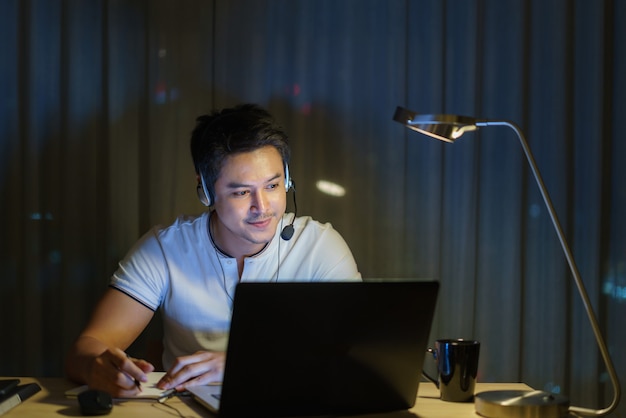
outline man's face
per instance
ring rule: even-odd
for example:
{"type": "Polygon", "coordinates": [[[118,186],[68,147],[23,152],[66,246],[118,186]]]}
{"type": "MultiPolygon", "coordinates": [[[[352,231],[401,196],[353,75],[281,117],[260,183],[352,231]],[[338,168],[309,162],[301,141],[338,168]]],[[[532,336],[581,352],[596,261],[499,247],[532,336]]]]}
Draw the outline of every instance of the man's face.
{"type": "Polygon", "coordinates": [[[226,159],[214,187],[215,193],[215,201],[216,221],[213,226],[214,239],[219,247],[234,257],[253,254],[259,251],[273,238],[279,222],[286,209],[286,191],[284,185],[284,165],[280,154],[274,146],[265,146],[254,151],[236,154],[226,159]]]}

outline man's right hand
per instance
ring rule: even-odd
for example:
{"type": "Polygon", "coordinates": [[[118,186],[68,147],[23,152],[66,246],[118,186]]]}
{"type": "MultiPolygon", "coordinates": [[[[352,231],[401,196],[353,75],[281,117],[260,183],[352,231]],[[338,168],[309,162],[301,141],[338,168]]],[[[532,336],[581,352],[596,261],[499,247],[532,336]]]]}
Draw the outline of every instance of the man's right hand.
{"type": "Polygon", "coordinates": [[[79,336],[70,349],[66,358],[66,373],[69,378],[77,383],[88,384],[91,388],[106,391],[114,397],[125,397],[137,395],[140,390],[137,386],[135,380],[140,383],[146,380],[146,374],[154,370],[154,366],[145,360],[130,359],[123,350],[127,349],[145,328],[155,313],[126,294],[115,289],[109,287],[97,305],[93,315],[87,326],[79,336]]]}
{"type": "Polygon", "coordinates": [[[108,393],[113,397],[131,397],[135,396],[141,392],[141,383],[147,382],[147,373],[154,371],[154,366],[150,363],[141,359],[135,359],[128,357],[124,351],[116,348],[111,348],[106,350],[101,354],[93,359],[88,374],[87,383],[90,388],[104,391],[108,393]]]}

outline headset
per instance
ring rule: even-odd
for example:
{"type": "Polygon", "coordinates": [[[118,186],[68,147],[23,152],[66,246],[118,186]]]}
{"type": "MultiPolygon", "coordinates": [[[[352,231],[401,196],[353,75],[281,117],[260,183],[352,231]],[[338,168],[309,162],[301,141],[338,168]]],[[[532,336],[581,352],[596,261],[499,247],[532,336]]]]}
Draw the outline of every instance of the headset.
{"type": "MultiPolygon", "coordinates": [[[[208,207],[213,205],[215,202],[215,198],[209,190],[207,186],[203,174],[199,173],[201,182],[198,184],[196,189],[198,198],[203,205],[208,207]]],[[[284,183],[286,192],[293,188],[295,190],[294,184],[290,177],[289,173],[289,169],[287,164],[285,164],[285,181],[284,183]]]]}
{"type": "MultiPolygon", "coordinates": [[[[294,224],[297,212],[297,207],[295,193],[295,184],[289,174],[289,169],[287,164],[285,164],[285,182],[284,182],[286,193],[292,188],[294,193],[293,197],[295,210],[293,219],[292,219],[291,223],[284,227],[280,235],[283,240],[288,241],[291,239],[294,233],[294,229],[293,224],[294,224]]],[[[201,182],[198,184],[196,189],[199,200],[205,206],[213,206],[215,199],[209,191],[203,176],[200,172],[200,178],[201,182]]]]}
{"type": "MultiPolygon", "coordinates": [[[[286,226],[281,232],[281,238],[286,241],[290,240],[294,233],[293,225],[295,221],[295,214],[297,210],[295,194],[295,184],[291,178],[289,172],[289,168],[287,162],[283,160],[284,166],[284,184],[286,193],[293,188],[294,194],[294,204],[295,208],[294,217],[289,225],[286,226]]],[[[198,198],[203,205],[209,207],[215,204],[215,197],[211,188],[209,188],[201,170],[198,170],[200,180],[197,185],[196,190],[198,198]]],[[[237,112],[230,112],[228,113],[222,113],[208,123],[204,129],[201,137],[204,138],[208,129],[215,125],[217,121],[221,121],[233,115],[237,115],[237,112]]]]}

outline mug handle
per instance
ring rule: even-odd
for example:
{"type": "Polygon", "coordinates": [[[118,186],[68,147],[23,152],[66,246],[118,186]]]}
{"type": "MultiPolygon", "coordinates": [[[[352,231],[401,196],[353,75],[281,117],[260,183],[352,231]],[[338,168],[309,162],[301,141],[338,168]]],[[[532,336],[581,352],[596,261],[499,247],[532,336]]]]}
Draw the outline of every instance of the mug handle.
{"type": "MultiPolygon", "coordinates": [[[[438,389],[439,389],[439,382],[438,380],[433,378],[427,374],[423,369],[422,372],[422,376],[431,382],[435,384],[438,389]]],[[[428,348],[427,351],[432,354],[434,359],[436,359],[436,353],[432,348],[428,348]]]]}

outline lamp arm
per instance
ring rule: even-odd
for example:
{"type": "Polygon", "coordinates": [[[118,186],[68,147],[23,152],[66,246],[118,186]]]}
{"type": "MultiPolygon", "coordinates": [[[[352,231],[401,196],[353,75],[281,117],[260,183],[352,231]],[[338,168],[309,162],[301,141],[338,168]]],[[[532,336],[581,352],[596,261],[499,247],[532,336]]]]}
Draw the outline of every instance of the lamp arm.
{"type": "Polygon", "coordinates": [[[506,121],[484,121],[476,121],[476,126],[506,126],[512,129],[516,132],[542,196],[559,239],[584,306],[590,323],[594,333],[596,341],[612,383],[614,392],[613,402],[607,407],[599,410],[570,406],[569,411],[591,416],[602,416],[611,412],[618,406],[621,393],[619,381],[606,345],[603,338],[595,315],[586,290],[558,219],[556,212],[528,144],[521,130],[516,124],[506,121]]]}

